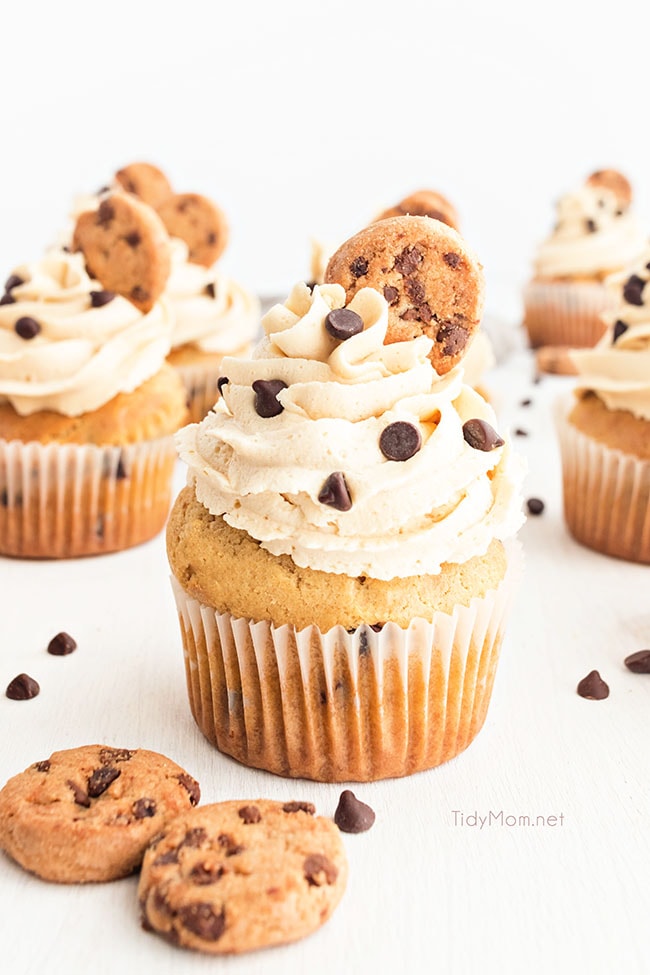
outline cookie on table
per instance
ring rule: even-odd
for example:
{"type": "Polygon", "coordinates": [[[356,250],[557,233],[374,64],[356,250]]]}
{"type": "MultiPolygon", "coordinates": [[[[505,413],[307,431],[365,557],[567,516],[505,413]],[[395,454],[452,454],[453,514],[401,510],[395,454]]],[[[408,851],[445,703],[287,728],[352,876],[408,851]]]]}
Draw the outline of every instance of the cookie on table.
{"type": "Polygon", "coordinates": [[[157,167],[149,163],[141,162],[136,162],[128,165],[116,172],[115,181],[125,192],[135,195],[142,201],[155,209],[164,202],[166,198],[172,195],[173,190],[165,174],[157,167]]]}
{"type": "Polygon", "coordinates": [[[604,188],[610,190],[616,197],[620,205],[623,209],[627,209],[631,204],[633,192],[631,184],[623,174],[613,169],[606,169],[593,172],[586,181],[586,185],[597,188],[604,188]]]}
{"type": "Polygon", "coordinates": [[[200,797],[199,785],[185,770],[163,755],[142,749],[131,750],[100,745],[90,745],[52,753],[50,758],[36,763],[9,780],[0,792],[0,847],[23,867],[45,880],[66,883],[110,881],[130,874],[138,868],[148,844],[169,820],[196,805],[200,797]]]}
{"type": "Polygon", "coordinates": [[[300,802],[283,803],[267,800],[223,802],[202,807],[177,818],[149,848],[144,859],[138,890],[144,928],[157,932],[174,944],[215,954],[242,952],[296,940],[316,930],[332,913],[344,891],[347,875],[347,861],[338,829],[331,820],[315,816],[312,804],[300,802]]]}
{"type": "Polygon", "coordinates": [[[114,193],[102,199],[97,209],[82,213],[77,220],[73,236],[73,249],[83,252],[90,275],[101,283],[105,289],[122,295],[144,312],[149,311],[163,292],[171,270],[171,250],[168,235],[162,222],[154,211],[130,194],[114,193]]]}
{"type": "Polygon", "coordinates": [[[380,220],[392,217],[408,215],[415,216],[426,216],[446,224],[456,230],[459,230],[459,219],[457,211],[451,202],[442,194],[434,190],[424,189],[408,195],[395,205],[383,211],[375,220],[380,220]]]}
{"type": "Polygon", "coordinates": [[[211,267],[224,250],[228,240],[228,226],[224,213],[215,203],[205,196],[194,193],[182,193],[168,197],[157,209],[160,216],[170,236],[182,239],[188,245],[190,262],[211,267]]]}
{"type": "Polygon", "coordinates": [[[361,288],[370,287],[382,292],[388,303],[388,326],[385,343],[410,340],[424,334],[435,341],[430,358],[435,369],[441,375],[453,368],[462,358],[481,320],[484,288],[482,266],[457,232],[441,222],[425,217],[406,216],[389,218],[370,225],[343,244],[330,259],[325,276],[326,283],[337,283],[345,287],[347,303],[361,288]]]}

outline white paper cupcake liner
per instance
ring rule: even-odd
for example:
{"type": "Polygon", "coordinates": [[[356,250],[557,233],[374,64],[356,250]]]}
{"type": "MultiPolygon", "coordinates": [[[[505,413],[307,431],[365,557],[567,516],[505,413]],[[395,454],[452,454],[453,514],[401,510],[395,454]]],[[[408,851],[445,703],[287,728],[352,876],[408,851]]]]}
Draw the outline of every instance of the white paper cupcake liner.
{"type": "Polygon", "coordinates": [[[508,546],[509,569],[498,588],[449,614],[437,612],[431,621],[416,618],[406,629],[388,621],[378,633],[365,624],[350,633],[339,625],[323,633],[315,625],[299,630],[287,625],[278,627],[267,621],[253,621],[218,612],[188,595],[176,579],[172,579],[182,633],[190,707],[202,732],[219,749],[246,764],[282,775],[328,781],[365,781],[408,774],[441,764],[464,750],[483,726],[489,702],[506,618],[521,565],[520,547],[515,542],[508,546]]]}
{"type": "Polygon", "coordinates": [[[176,455],[172,436],[121,446],[108,446],[10,441],[0,440],[0,554],[20,557],[63,558],[105,553],[129,547],[151,538],[163,528],[170,502],[171,481],[176,455]]]}
{"type": "Polygon", "coordinates": [[[546,282],[534,280],[527,285],[524,292],[524,303],[525,307],[524,324],[528,332],[531,347],[546,346],[593,347],[607,330],[601,316],[614,310],[615,300],[601,282],[546,282]]]}

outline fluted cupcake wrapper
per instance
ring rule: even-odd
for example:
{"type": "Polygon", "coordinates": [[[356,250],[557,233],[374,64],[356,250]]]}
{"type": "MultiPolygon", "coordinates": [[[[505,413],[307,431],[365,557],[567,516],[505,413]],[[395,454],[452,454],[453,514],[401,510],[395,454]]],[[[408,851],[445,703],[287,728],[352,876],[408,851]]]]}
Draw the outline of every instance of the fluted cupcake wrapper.
{"type": "Polygon", "coordinates": [[[172,436],[121,446],[26,442],[0,440],[0,554],[28,558],[67,558],[112,552],[138,544],[154,536],[162,529],[169,509],[172,477],[176,454],[172,436]]]}
{"type": "Polygon", "coordinates": [[[524,293],[524,324],[528,332],[531,347],[550,346],[593,347],[607,330],[601,316],[615,310],[615,301],[601,282],[554,282],[532,281],[526,287],[524,293]]]}
{"type": "Polygon", "coordinates": [[[570,423],[568,417],[573,402],[563,398],[556,406],[556,419],[561,449],[564,505],[565,519],[570,532],[578,542],[601,553],[640,563],[650,563],[650,462],[609,447],[586,435],[570,423]]]}
{"type": "Polygon", "coordinates": [[[522,563],[518,544],[509,545],[509,567],[499,587],[450,614],[436,613],[432,621],[414,619],[407,629],[388,621],[378,633],[365,624],[350,632],[338,625],[324,633],[314,625],[301,630],[222,614],[194,599],[172,578],[183,640],[190,707],[200,729],[217,748],[245,764],[282,775],[326,781],[367,781],[410,774],[446,762],[468,746],[484,723],[491,694],[507,612],[522,563]]]}

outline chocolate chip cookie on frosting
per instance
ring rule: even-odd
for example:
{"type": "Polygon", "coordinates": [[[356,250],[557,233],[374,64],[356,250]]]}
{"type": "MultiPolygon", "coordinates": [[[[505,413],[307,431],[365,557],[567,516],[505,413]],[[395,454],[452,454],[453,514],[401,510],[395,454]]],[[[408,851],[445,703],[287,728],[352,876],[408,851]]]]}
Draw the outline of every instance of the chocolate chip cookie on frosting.
{"type": "Polygon", "coordinates": [[[459,343],[449,343],[443,329],[452,324],[464,333],[476,327],[482,299],[481,267],[454,231],[431,219],[405,217],[382,222],[343,245],[330,263],[331,277],[340,269],[344,284],[296,285],[284,305],[272,307],[263,320],[265,335],[250,359],[224,359],[221,401],[201,424],[188,426],[177,435],[179,453],[188,466],[188,484],[174,505],[168,528],[168,549],[184,644],[189,695],[195,719],[210,741],[242,762],[285,775],[333,781],[404,775],[447,761],[470,743],[485,719],[513,576],[510,547],[503,546],[521,524],[521,465],[497,431],[493,409],[463,382],[459,343]],[[429,305],[428,322],[407,318],[408,335],[401,331],[399,312],[408,308],[409,279],[422,285],[416,301],[429,305]]]}
{"type": "Polygon", "coordinates": [[[553,232],[539,247],[534,263],[535,274],[524,292],[524,322],[532,347],[548,346],[593,347],[605,332],[602,315],[612,311],[612,297],[603,283],[609,275],[620,272],[639,261],[647,245],[647,237],[631,209],[632,189],[626,177],[614,170],[601,170],[594,173],[575,191],[562,197],[557,206],[557,221],[553,232]]]}

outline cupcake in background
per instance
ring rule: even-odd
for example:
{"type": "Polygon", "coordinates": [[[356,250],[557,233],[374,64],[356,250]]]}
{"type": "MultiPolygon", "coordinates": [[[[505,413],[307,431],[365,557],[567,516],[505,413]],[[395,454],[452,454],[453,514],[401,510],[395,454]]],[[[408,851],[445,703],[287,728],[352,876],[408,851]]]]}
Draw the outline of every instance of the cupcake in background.
{"type": "Polygon", "coordinates": [[[592,174],[579,189],[562,197],[557,206],[557,219],[553,232],[540,246],[534,262],[534,276],[524,291],[524,322],[531,346],[593,347],[603,335],[605,328],[602,316],[612,312],[612,295],[605,285],[606,278],[631,266],[639,260],[647,245],[647,238],[631,208],[632,189],[627,179],[615,170],[602,170],[592,174]]]}
{"type": "Polygon", "coordinates": [[[568,405],[562,404],[559,410],[559,426],[562,457],[565,518],[571,534],[581,543],[599,552],[636,562],[650,563],[650,253],[649,249],[632,273],[609,283],[617,311],[606,318],[606,333],[594,349],[574,351],[572,356],[578,372],[576,395],[568,405]]]}
{"type": "Polygon", "coordinates": [[[168,236],[154,212],[130,196],[115,194],[103,199],[99,208],[78,218],[72,247],[83,252],[50,251],[42,260],[17,267],[8,279],[0,307],[0,554],[16,556],[60,558],[104,553],[132,546],[154,536],[163,526],[168,510],[175,455],[172,434],[186,418],[184,386],[165,360],[171,346],[172,318],[168,304],[157,299],[165,287],[170,267],[168,236]]]}
{"type": "Polygon", "coordinates": [[[439,221],[458,231],[460,227],[458,212],[452,203],[440,192],[429,189],[422,189],[414,192],[405,197],[395,205],[384,210],[375,219],[376,221],[397,216],[426,216],[439,221]]]}

